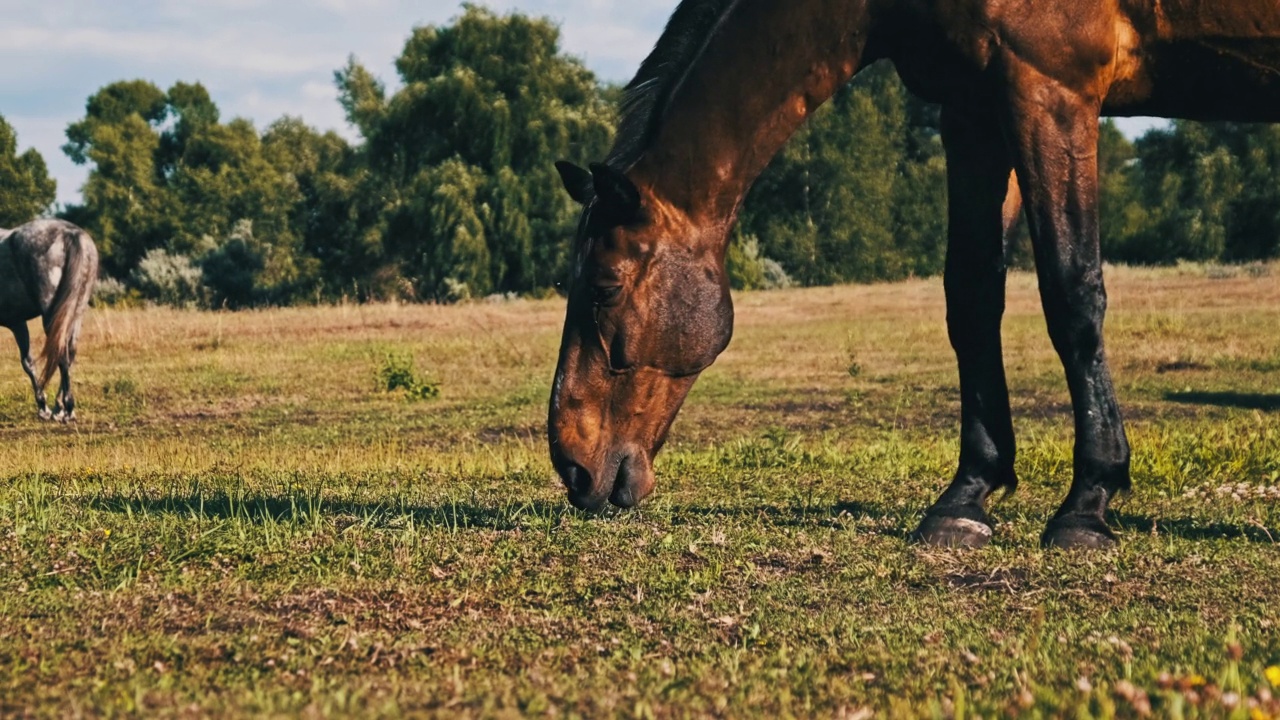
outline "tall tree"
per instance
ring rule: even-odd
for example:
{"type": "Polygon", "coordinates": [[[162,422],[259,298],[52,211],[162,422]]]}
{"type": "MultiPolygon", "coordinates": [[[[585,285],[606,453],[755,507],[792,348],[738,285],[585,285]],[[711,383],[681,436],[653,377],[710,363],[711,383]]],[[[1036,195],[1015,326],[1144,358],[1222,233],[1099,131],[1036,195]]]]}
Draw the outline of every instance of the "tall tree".
{"type": "Polygon", "coordinates": [[[935,109],[911,99],[889,65],[880,64],[860,74],[858,80],[840,91],[799,130],[756,182],[745,203],[742,215],[743,233],[757,237],[765,255],[777,259],[791,276],[805,284],[884,279],[936,272],[941,266],[945,211],[945,175],[935,109]]]}
{"type": "Polygon", "coordinates": [[[113,83],[103,88],[88,99],[85,118],[70,125],[66,132],[68,141],[62,148],[74,163],[93,165],[83,191],[83,206],[68,208],[66,216],[90,230],[98,242],[105,269],[114,276],[123,277],[133,270],[149,249],[162,247],[175,230],[171,213],[173,201],[156,161],[161,139],[159,129],[168,116],[168,100],[164,92],[149,82],[138,80],[113,83]]]}
{"type": "Polygon", "coordinates": [[[0,115],[0,227],[10,228],[29,221],[51,206],[56,196],[56,182],[49,177],[43,157],[32,147],[20,155],[17,152],[17,136],[11,125],[0,115]]]}
{"type": "Polygon", "coordinates": [[[561,278],[573,229],[574,208],[561,190],[552,165],[559,158],[591,159],[604,156],[612,130],[612,114],[593,75],[577,60],[560,52],[558,28],[548,21],[515,14],[501,16],[478,6],[465,4],[462,16],[449,26],[416,28],[396,63],[404,87],[388,98],[383,84],[353,59],[336,77],[347,117],[363,134],[370,169],[386,179],[385,244],[423,298],[448,298],[462,284],[472,293],[527,291],[551,285],[561,278]]]}
{"type": "Polygon", "coordinates": [[[1109,118],[1101,122],[1099,135],[1098,160],[1100,220],[1100,242],[1103,255],[1108,259],[1117,259],[1124,256],[1128,239],[1135,235],[1147,221],[1147,212],[1138,199],[1132,168],[1136,155],[1133,143],[1123,135],[1113,120],[1109,118]]]}
{"type": "Polygon", "coordinates": [[[399,289],[380,273],[384,263],[383,230],[381,219],[385,184],[381,177],[369,171],[363,154],[334,132],[319,133],[297,118],[285,117],[272,124],[263,135],[263,153],[266,161],[275,167],[296,190],[289,213],[291,226],[302,244],[298,254],[319,266],[315,269],[323,294],[333,297],[345,295],[365,299],[387,298],[399,294],[399,289]]]}
{"type": "Polygon", "coordinates": [[[1239,175],[1238,191],[1229,198],[1230,221],[1227,227],[1223,257],[1233,261],[1262,259],[1280,257],[1280,126],[1271,124],[1214,123],[1208,127],[1212,140],[1231,155],[1239,175]]]}
{"type": "Polygon", "coordinates": [[[1215,260],[1224,258],[1232,223],[1232,205],[1243,189],[1239,163],[1228,147],[1216,139],[1210,125],[1178,121],[1168,128],[1150,130],[1134,144],[1134,158],[1119,170],[1130,189],[1125,189],[1120,181],[1104,176],[1103,189],[1114,195],[1103,194],[1103,210],[1112,226],[1103,230],[1104,249],[1110,259],[1138,263],[1169,263],[1179,259],[1215,260]],[[1107,205],[1123,202],[1123,210],[1107,205]]]}
{"type": "Polygon", "coordinates": [[[233,264],[252,268],[253,292],[241,299],[214,291],[215,300],[227,306],[287,300],[290,295],[308,294],[317,281],[319,263],[305,256],[302,234],[295,226],[303,196],[290,154],[267,146],[252,124],[240,118],[222,124],[219,111],[203,85],[178,82],[165,92],[144,80],[109,84],[88,100],[85,117],[68,128],[65,150],[75,162],[92,165],[82,206],[68,209],[68,217],[89,227],[101,240],[105,267],[115,276],[129,278],[149,251],[163,250],[168,256],[188,259],[204,267],[207,281],[223,288],[244,288],[243,279],[225,277],[233,264]],[[218,260],[225,257],[235,258],[235,263],[218,260]]]}

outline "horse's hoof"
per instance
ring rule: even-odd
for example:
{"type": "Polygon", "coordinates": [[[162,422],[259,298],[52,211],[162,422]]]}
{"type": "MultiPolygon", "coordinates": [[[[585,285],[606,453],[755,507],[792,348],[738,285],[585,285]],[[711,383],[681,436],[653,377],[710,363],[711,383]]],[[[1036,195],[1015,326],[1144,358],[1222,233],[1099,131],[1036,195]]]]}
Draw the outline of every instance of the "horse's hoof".
{"type": "Polygon", "coordinates": [[[963,548],[981,548],[989,543],[993,534],[993,529],[989,524],[969,518],[930,514],[922,520],[920,526],[909,536],[912,541],[940,547],[963,548]]]}
{"type": "Polygon", "coordinates": [[[37,414],[38,419],[44,421],[48,421],[54,419],[53,413],[46,409],[47,410],[39,410],[37,414]]]}
{"type": "Polygon", "coordinates": [[[1082,550],[1107,549],[1118,547],[1118,540],[1112,531],[1100,519],[1084,516],[1069,516],[1059,519],[1055,519],[1050,522],[1041,539],[1042,547],[1046,549],[1082,550]]]}

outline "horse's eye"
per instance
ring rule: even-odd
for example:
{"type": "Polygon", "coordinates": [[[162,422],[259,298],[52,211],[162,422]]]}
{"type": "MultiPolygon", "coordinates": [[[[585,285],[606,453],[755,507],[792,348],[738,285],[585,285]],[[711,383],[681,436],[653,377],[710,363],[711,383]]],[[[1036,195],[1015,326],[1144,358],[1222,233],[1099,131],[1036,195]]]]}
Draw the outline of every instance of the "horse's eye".
{"type": "Polygon", "coordinates": [[[621,286],[615,285],[591,285],[591,297],[593,305],[599,307],[608,306],[616,301],[619,297],[621,293],[621,286]]]}

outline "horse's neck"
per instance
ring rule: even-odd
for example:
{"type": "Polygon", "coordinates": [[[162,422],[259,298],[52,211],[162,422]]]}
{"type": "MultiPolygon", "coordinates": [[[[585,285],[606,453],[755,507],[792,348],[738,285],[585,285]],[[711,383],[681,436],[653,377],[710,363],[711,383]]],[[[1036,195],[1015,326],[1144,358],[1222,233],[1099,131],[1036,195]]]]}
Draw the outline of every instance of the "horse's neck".
{"type": "Polygon", "coordinates": [[[723,226],[732,220],[747,189],[800,124],[859,69],[869,29],[868,0],[745,0],[730,12],[675,92],[654,140],[632,170],[633,178],[688,214],[693,223],[705,227],[723,226]]]}

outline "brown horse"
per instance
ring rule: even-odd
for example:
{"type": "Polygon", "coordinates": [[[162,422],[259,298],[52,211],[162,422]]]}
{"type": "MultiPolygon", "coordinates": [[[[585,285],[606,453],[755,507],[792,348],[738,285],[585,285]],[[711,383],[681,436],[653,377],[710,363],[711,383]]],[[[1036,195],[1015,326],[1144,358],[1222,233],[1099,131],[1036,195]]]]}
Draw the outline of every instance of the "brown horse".
{"type": "Polygon", "coordinates": [[[652,463],[690,387],[730,341],[733,314],[724,262],[730,228],[750,185],[798,125],[861,68],[878,59],[890,59],[911,91],[942,106],[942,135],[948,160],[949,222],[945,281],[949,335],[958,359],[962,400],[960,457],[955,479],[925,515],[914,536],[939,545],[983,545],[993,533],[984,502],[998,488],[1013,490],[1015,447],[1000,337],[1006,273],[1002,233],[1012,171],[1024,201],[1050,336],[1065,368],[1075,419],[1074,479],[1069,494],[1041,537],[1046,546],[1097,547],[1116,542],[1103,517],[1113,495],[1129,487],[1129,449],[1104,352],[1103,323],[1106,301],[1099,254],[1097,168],[1099,115],[1157,115],[1201,120],[1280,121],[1280,4],[1265,0],[684,0],[626,92],[616,145],[607,160],[586,171],[564,162],[558,166],[569,193],[585,206],[577,240],[577,259],[549,413],[550,455],[576,507],[633,506],[654,488],[652,463]]]}

